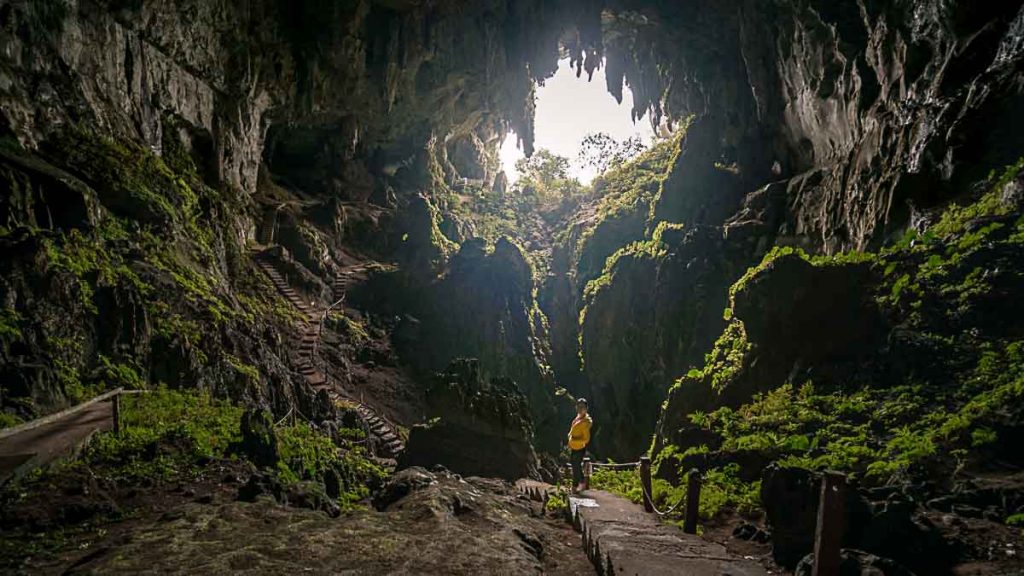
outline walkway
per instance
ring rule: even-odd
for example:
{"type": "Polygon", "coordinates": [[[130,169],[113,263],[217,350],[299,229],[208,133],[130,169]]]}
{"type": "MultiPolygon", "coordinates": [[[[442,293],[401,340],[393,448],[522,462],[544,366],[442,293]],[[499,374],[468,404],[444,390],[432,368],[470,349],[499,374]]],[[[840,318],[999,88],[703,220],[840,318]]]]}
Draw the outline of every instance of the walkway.
{"type": "MultiPolygon", "coordinates": [[[[404,444],[394,425],[379,414],[370,406],[343,395],[337,387],[331,385],[326,374],[317,361],[321,335],[321,318],[322,314],[301,298],[271,261],[256,253],[256,262],[281,294],[300,312],[302,319],[300,329],[296,367],[315,391],[325,390],[333,401],[353,404],[364,423],[369,435],[373,437],[380,456],[393,459],[404,450],[404,444]]],[[[357,263],[340,269],[332,285],[333,299],[338,302],[342,302],[350,285],[359,279],[364,279],[368,267],[366,263],[357,263]]]]}
{"type": "Polygon", "coordinates": [[[35,468],[47,465],[61,458],[75,454],[90,436],[99,431],[111,430],[112,426],[112,404],[108,401],[93,404],[77,412],[72,413],[48,423],[0,438],[0,485],[35,468]]]}
{"type": "MultiPolygon", "coordinates": [[[[686,534],[679,528],[661,523],[656,515],[645,512],[641,506],[623,498],[600,490],[588,490],[569,498],[569,513],[577,530],[582,533],[582,546],[600,575],[687,576],[767,576],[768,572],[756,562],[733,556],[722,545],[706,541],[698,536],[686,534]]],[[[556,488],[552,486],[530,480],[520,480],[517,484],[518,489],[536,500],[556,488]]]]}

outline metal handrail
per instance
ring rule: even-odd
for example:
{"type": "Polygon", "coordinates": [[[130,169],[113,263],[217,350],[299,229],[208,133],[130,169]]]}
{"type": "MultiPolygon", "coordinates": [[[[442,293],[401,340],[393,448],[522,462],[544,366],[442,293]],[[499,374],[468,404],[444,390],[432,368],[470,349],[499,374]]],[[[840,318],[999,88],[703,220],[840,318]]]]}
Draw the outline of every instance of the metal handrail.
{"type": "Polygon", "coordinates": [[[319,354],[319,347],[322,340],[323,328],[330,312],[345,302],[347,294],[343,294],[341,298],[329,306],[322,312],[318,328],[317,340],[314,348],[313,353],[320,356],[322,371],[326,382],[330,383],[330,376],[327,367],[327,360],[323,356],[319,354]]]}

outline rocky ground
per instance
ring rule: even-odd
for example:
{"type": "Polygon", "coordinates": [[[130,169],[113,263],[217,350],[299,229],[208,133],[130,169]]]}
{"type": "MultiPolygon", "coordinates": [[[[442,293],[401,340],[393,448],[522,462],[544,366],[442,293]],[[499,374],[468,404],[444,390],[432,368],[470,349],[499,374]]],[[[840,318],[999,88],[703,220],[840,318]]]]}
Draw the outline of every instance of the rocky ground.
{"type": "MultiPolygon", "coordinates": [[[[237,501],[237,483],[207,481],[135,494],[133,512],[126,520],[96,523],[65,539],[64,546],[48,551],[26,548],[22,563],[5,563],[4,572],[44,574],[69,573],[133,574],[137,573],[218,574],[241,571],[253,574],[311,573],[316,574],[476,574],[480,573],[573,575],[593,572],[579,545],[579,537],[564,520],[544,515],[539,504],[528,501],[505,482],[476,478],[464,478],[445,472],[410,469],[396,475],[374,500],[375,509],[367,502],[333,518],[321,512],[282,506],[267,497],[251,503],[237,501]]],[[[245,470],[232,470],[230,466],[218,471],[236,478],[245,470]]]]}

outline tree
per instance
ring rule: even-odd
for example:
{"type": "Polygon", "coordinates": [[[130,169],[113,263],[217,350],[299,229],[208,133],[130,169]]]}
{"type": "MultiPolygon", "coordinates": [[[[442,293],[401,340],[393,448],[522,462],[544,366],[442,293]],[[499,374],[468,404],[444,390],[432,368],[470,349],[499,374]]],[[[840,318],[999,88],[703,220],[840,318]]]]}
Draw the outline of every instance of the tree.
{"type": "Polygon", "coordinates": [[[634,158],[647,148],[640,136],[631,137],[619,142],[604,131],[587,135],[581,143],[579,158],[581,162],[593,167],[601,174],[634,158]]]}
{"type": "Polygon", "coordinates": [[[538,149],[531,157],[521,159],[516,162],[516,168],[520,174],[517,185],[520,190],[532,189],[542,201],[555,200],[580,193],[583,187],[577,179],[570,176],[569,171],[570,162],[568,158],[555,154],[546,149],[538,149]]]}

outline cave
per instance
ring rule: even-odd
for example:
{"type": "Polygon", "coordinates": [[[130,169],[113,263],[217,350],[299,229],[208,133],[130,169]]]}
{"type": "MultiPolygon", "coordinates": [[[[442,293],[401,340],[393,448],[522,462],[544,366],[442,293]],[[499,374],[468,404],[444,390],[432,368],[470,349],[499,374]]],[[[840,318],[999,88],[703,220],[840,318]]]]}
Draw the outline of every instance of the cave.
{"type": "Polygon", "coordinates": [[[820,489],[837,472],[846,484],[842,569],[889,574],[1015,573],[1022,570],[1023,470],[1015,442],[1024,432],[1024,11],[1020,1],[912,0],[440,0],[267,1],[263,0],[0,0],[0,253],[0,530],[0,571],[58,571],[452,573],[490,572],[576,574],[621,565],[658,572],[586,527],[582,547],[561,545],[573,531],[559,516],[588,493],[672,511],[648,528],[672,540],[693,471],[702,477],[701,541],[751,573],[809,574],[820,489]],[[566,491],[580,421],[595,473],[566,491]],[[548,494],[538,514],[516,492],[548,494]],[[222,526],[225,534],[204,543],[199,524],[222,526]],[[633,469],[650,458],[653,488],[633,469]],[[285,526],[305,526],[287,543],[285,526]]]}

